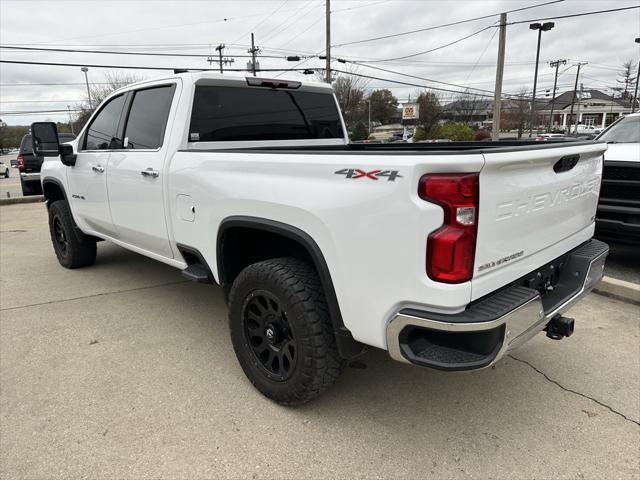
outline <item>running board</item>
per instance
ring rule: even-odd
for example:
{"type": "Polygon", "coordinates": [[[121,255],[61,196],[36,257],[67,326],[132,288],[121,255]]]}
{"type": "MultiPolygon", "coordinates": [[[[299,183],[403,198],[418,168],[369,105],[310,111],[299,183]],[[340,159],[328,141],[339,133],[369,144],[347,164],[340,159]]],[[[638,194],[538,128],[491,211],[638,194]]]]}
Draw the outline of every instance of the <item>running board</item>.
{"type": "Polygon", "coordinates": [[[186,269],[182,270],[182,276],[191,281],[199,283],[213,283],[207,268],[201,264],[196,263],[188,266],[186,269]]]}

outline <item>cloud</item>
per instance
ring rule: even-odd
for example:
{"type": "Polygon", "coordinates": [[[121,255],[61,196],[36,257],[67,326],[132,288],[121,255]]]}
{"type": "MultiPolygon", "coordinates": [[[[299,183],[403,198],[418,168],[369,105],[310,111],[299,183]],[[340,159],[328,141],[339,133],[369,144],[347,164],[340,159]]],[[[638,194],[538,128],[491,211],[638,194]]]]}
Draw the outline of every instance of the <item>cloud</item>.
{"type": "MultiPolygon", "coordinates": [[[[47,46],[68,45],[74,48],[115,49],[201,53],[201,58],[175,58],[77,54],[56,52],[0,52],[1,59],[200,68],[209,66],[205,57],[220,43],[227,43],[225,54],[245,54],[250,42],[249,33],[253,30],[263,54],[285,54],[276,49],[284,45],[290,54],[321,51],[325,48],[324,1],[317,0],[158,1],[26,1],[4,0],[0,3],[0,41],[3,45],[42,44],[47,46]]],[[[555,20],[556,28],[543,34],[539,75],[539,92],[553,87],[553,71],[548,65],[549,60],[568,59],[567,67],[578,61],[588,61],[582,80],[586,87],[601,89],[614,85],[622,61],[638,58],[639,48],[633,38],[640,36],[639,10],[623,12],[555,20]]],[[[544,0],[439,1],[417,0],[362,1],[333,0],[332,7],[332,44],[338,44],[432,26],[532,5],[544,0]]],[[[493,91],[498,39],[492,28],[458,44],[421,56],[401,61],[376,64],[402,73],[493,91]]],[[[377,41],[334,48],[334,56],[375,59],[401,56],[443,45],[496,22],[498,16],[470,23],[377,41]]],[[[537,35],[526,23],[508,26],[504,92],[516,92],[522,87],[532,88],[537,35]]],[[[1,111],[36,110],[44,104],[9,104],[8,101],[81,99],[85,90],[83,85],[18,87],[0,86],[1,111]]],[[[78,67],[55,67],[0,64],[0,83],[82,83],[85,79],[78,67]]],[[[639,4],[637,0],[569,0],[560,3],[509,14],[509,21],[527,20],[639,4]]],[[[416,91],[416,87],[405,87],[373,79],[368,88],[390,87],[401,100],[416,91]]],[[[428,83],[360,66],[358,73],[419,83],[428,83]]],[[[262,68],[289,68],[295,65],[282,59],[261,58],[262,68]]],[[[575,72],[573,67],[559,77],[560,91],[572,88],[575,72]]],[[[90,68],[90,81],[104,81],[104,69],[90,68]]],[[[3,117],[9,123],[30,123],[39,117],[3,117]]],[[[324,67],[323,61],[315,59],[304,63],[303,67],[324,67]]],[[[232,67],[243,68],[247,59],[238,57],[232,67]]],[[[163,73],[159,71],[141,71],[148,78],[163,73]]],[[[293,73],[283,77],[309,78],[293,73]]]]}

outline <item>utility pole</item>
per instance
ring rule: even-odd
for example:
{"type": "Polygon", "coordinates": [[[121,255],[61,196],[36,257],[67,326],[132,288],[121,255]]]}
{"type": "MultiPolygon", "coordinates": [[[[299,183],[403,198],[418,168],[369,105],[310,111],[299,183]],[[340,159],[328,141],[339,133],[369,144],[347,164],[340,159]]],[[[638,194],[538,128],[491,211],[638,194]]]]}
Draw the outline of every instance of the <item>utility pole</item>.
{"type": "Polygon", "coordinates": [[[325,72],[326,70],[326,75],[325,82],[331,84],[331,43],[330,37],[331,37],[330,14],[330,0],[325,0],[326,30],[326,65],[325,72]]]}
{"type": "MultiPolygon", "coordinates": [[[[571,134],[571,130],[574,107],[577,92],[580,70],[582,65],[586,65],[586,63],[580,63],[580,61],[577,65],[578,69],[577,70],[574,88],[572,99],[570,112],[569,117],[568,133],[571,134]]],[[[576,122],[576,131],[577,129],[577,120],[576,122]]]]}
{"type": "Polygon", "coordinates": [[[553,123],[553,118],[555,99],[557,86],[558,70],[560,64],[565,65],[567,60],[562,60],[558,60],[550,62],[550,66],[555,68],[554,86],[553,88],[552,95],[551,108],[549,124],[548,130],[550,133],[553,123]]]}
{"type": "MultiPolygon", "coordinates": [[[[207,61],[210,66],[215,62],[219,64],[219,70],[222,75],[223,73],[223,65],[231,64],[234,63],[235,59],[227,57],[223,57],[223,50],[226,48],[224,44],[219,44],[215,49],[219,54],[219,59],[215,60],[211,55],[208,56],[207,61]]],[[[249,64],[247,68],[249,69],[249,64]]]]}
{"type": "Polygon", "coordinates": [[[578,96],[578,103],[576,113],[576,121],[575,132],[577,135],[578,131],[578,126],[580,115],[581,106],[581,102],[584,96],[583,93],[583,85],[584,84],[580,83],[580,88],[578,96]]]}
{"type": "Polygon", "coordinates": [[[504,73],[504,56],[505,44],[507,40],[507,13],[500,13],[500,34],[498,48],[498,65],[496,68],[496,85],[493,100],[493,127],[491,133],[492,141],[497,142],[500,138],[500,115],[502,107],[502,77],[504,73]]]}
{"type": "Polygon", "coordinates": [[[88,67],[81,67],[81,71],[84,72],[86,85],[87,92],[90,109],[93,110],[93,108],[91,96],[88,79],[88,67]]]}
{"type": "Polygon", "coordinates": [[[68,112],[69,118],[69,123],[72,136],[73,135],[75,135],[74,130],[71,113],[70,109],[70,105],[67,105],[68,112]]]}
{"type": "Polygon", "coordinates": [[[218,51],[219,55],[219,66],[220,72],[222,75],[223,71],[223,53],[222,53],[225,47],[225,45],[224,44],[220,44],[216,47],[216,51],[218,51]]]}
{"type": "Polygon", "coordinates": [[[498,57],[494,98],[493,117],[492,140],[497,141],[499,140],[501,116],[501,100],[505,54],[506,32],[506,27],[507,13],[501,13],[500,18],[500,23],[498,57]]]}
{"type": "Polygon", "coordinates": [[[248,53],[250,53],[252,57],[251,65],[251,69],[254,77],[256,76],[256,54],[260,52],[260,48],[255,46],[254,39],[254,33],[251,33],[251,47],[248,51],[248,53]]]}

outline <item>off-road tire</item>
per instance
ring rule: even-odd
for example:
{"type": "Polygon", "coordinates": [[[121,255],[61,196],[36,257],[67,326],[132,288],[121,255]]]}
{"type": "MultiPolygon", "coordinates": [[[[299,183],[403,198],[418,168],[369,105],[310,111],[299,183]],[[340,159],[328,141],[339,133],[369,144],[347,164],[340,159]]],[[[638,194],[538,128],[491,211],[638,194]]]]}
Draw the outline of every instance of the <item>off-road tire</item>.
{"type": "Polygon", "coordinates": [[[70,208],[66,200],[59,200],[52,203],[48,208],[50,233],[53,246],[59,262],[62,266],[72,269],[88,266],[94,263],[96,258],[97,252],[96,241],[86,237],[82,232],[78,230],[73,219],[70,208]]]}
{"type": "Polygon", "coordinates": [[[310,263],[294,258],[278,258],[259,262],[246,267],[233,282],[229,298],[229,316],[231,337],[235,353],[245,374],[251,382],[263,395],[280,404],[290,406],[302,404],[312,400],[333,385],[345,366],[345,362],[338,353],[327,304],[317,272],[310,263]],[[256,298],[257,292],[263,292],[280,302],[285,324],[289,325],[292,338],[289,342],[295,342],[296,357],[286,379],[275,380],[273,374],[263,364],[251,343],[256,338],[248,339],[246,309],[249,302],[256,298]]]}

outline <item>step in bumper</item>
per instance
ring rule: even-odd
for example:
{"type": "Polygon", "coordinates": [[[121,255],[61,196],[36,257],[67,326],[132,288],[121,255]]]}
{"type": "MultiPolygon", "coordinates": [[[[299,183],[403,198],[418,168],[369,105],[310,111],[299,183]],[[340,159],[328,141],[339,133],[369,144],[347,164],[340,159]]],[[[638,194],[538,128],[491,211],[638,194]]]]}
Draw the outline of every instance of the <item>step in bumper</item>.
{"type": "Polygon", "coordinates": [[[605,261],[609,251],[608,245],[597,240],[590,240],[567,254],[560,257],[541,269],[556,265],[562,269],[553,290],[543,295],[538,290],[530,287],[530,279],[538,272],[533,272],[503,289],[471,304],[464,311],[457,314],[449,315],[413,309],[401,309],[389,323],[386,330],[387,346],[390,356],[397,361],[444,370],[472,370],[490,366],[511,350],[523,344],[545,328],[552,318],[563,313],[593,289],[603,276],[605,261]]]}

